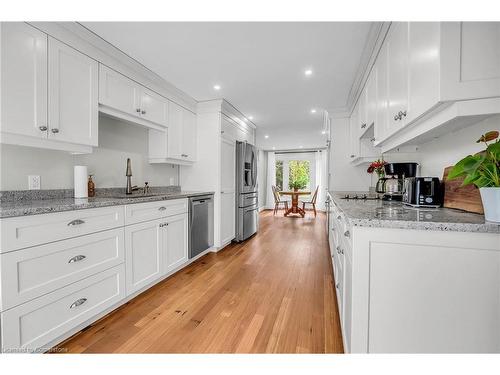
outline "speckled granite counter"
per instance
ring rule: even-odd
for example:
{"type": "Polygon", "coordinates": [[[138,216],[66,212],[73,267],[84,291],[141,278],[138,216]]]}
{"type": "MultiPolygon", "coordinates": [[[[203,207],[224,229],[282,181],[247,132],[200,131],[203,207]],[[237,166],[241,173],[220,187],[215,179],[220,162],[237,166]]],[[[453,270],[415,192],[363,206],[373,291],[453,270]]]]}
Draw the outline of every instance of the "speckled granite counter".
{"type": "Polygon", "coordinates": [[[2,192],[2,199],[0,202],[0,218],[4,218],[66,211],[122,205],[185,198],[202,195],[213,194],[213,192],[201,192],[183,191],[176,189],[172,189],[152,188],[150,192],[147,196],[141,196],[141,193],[134,192],[133,197],[128,197],[123,194],[123,189],[98,189],[96,193],[96,197],[90,198],[71,198],[72,190],[63,190],[41,191],[37,193],[26,194],[22,192],[2,192]]]}
{"type": "Polygon", "coordinates": [[[366,227],[376,227],[425,230],[446,231],[474,232],[491,233],[500,233],[500,224],[489,222],[485,222],[483,215],[465,212],[458,210],[442,208],[416,208],[405,206],[400,202],[393,203],[380,200],[364,200],[342,199],[344,192],[328,192],[335,204],[345,215],[352,225],[366,227]]]}

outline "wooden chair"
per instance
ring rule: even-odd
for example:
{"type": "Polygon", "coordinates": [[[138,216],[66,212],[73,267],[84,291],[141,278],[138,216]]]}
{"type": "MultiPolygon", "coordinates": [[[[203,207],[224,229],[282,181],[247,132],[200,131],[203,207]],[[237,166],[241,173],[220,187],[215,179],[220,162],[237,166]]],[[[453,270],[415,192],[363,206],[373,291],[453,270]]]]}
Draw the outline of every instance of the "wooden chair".
{"type": "Polygon", "coordinates": [[[305,209],[306,204],[312,205],[315,217],[317,216],[316,205],[317,196],[319,188],[319,186],[317,186],[315,190],[311,200],[309,201],[302,201],[302,207],[304,211],[305,209]]]}
{"type": "Polygon", "coordinates": [[[284,209],[287,210],[288,210],[288,201],[284,200],[282,200],[279,194],[277,187],[273,185],[272,188],[275,204],[273,215],[275,215],[279,209],[280,204],[284,204],[284,209]]]}

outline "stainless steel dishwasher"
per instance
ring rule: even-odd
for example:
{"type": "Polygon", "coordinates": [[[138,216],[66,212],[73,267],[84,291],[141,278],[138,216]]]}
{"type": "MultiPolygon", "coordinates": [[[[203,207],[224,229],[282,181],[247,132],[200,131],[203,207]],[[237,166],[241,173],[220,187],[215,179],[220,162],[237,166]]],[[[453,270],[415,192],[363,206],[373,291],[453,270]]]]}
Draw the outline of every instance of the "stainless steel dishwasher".
{"type": "Polygon", "coordinates": [[[213,246],[214,228],[214,208],[213,195],[189,197],[189,258],[193,258],[204,251],[213,246]]]}

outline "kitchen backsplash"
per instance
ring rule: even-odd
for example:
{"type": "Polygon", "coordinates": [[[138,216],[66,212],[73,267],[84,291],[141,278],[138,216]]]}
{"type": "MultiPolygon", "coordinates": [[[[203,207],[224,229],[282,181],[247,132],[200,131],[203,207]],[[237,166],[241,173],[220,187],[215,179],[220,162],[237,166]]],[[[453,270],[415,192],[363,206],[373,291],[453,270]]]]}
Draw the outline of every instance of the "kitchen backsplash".
{"type": "Polygon", "coordinates": [[[94,174],[93,179],[97,188],[108,187],[124,187],[126,182],[125,175],[126,159],[131,157],[132,165],[132,184],[142,186],[146,180],[150,186],[157,186],[178,185],[179,166],[164,164],[148,164],[148,134],[146,129],[100,115],[99,120],[99,147],[94,149],[93,154],[83,155],[72,155],[66,152],[0,144],[0,161],[1,167],[0,190],[28,190],[28,175],[41,175],[41,189],[73,189],[73,165],[88,165],[88,174],[94,174]]]}

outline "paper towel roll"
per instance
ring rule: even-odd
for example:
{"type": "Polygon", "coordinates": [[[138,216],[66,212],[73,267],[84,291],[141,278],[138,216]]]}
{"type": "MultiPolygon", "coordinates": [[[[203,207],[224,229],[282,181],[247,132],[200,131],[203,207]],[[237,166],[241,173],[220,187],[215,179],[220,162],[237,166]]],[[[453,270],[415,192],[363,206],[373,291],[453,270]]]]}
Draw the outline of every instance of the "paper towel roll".
{"type": "Polygon", "coordinates": [[[88,176],[87,171],[87,166],[74,166],[74,198],[88,198],[88,184],[87,180],[88,176]]]}

